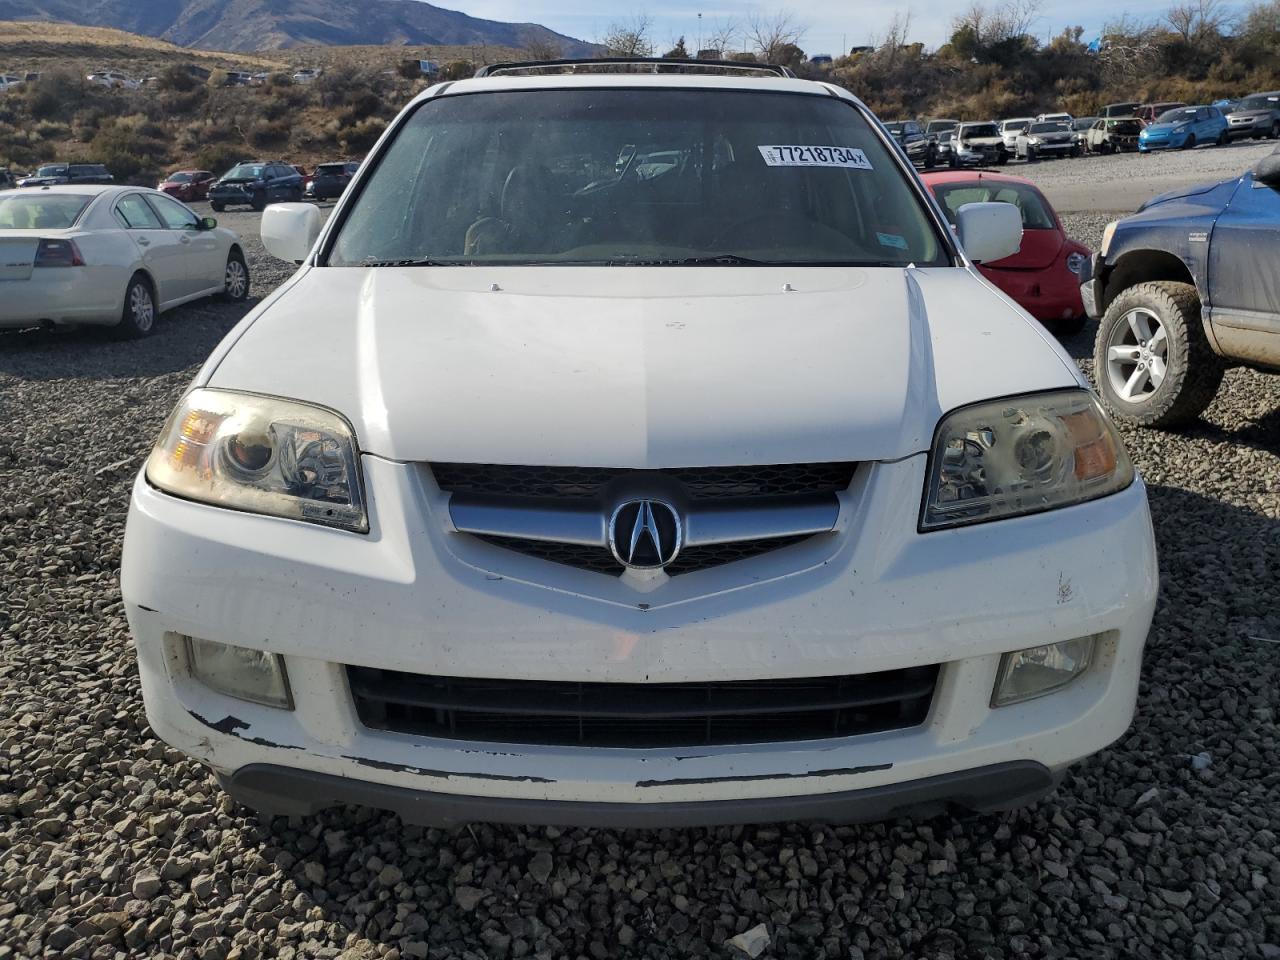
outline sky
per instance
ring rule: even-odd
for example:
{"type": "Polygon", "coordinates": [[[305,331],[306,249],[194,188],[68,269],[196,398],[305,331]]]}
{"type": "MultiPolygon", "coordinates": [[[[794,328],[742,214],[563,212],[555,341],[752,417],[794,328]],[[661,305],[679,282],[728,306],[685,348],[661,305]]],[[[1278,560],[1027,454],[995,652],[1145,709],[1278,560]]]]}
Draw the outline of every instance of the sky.
{"type": "MultiPolygon", "coordinates": [[[[936,0],[911,4],[881,0],[859,3],[848,0],[805,0],[793,3],[754,3],[749,0],[715,0],[703,4],[673,0],[633,0],[627,3],[601,3],[597,0],[432,0],[435,4],[486,19],[540,23],[556,31],[588,41],[599,39],[613,22],[625,22],[642,12],[651,18],[654,41],[663,49],[683,34],[691,52],[697,42],[699,10],[703,14],[704,36],[709,24],[734,20],[743,23],[754,14],[767,16],[781,9],[789,10],[806,29],[801,45],[808,54],[840,54],[845,47],[873,43],[882,36],[895,14],[911,13],[910,38],[935,48],[947,39],[952,18],[972,5],[973,0],[936,0]]],[[[1158,19],[1173,0],[1130,0],[1119,6],[1112,0],[1044,0],[1032,32],[1045,39],[1069,25],[1084,26],[1086,40],[1095,37],[1104,23],[1122,12],[1141,19],[1158,19]]]]}

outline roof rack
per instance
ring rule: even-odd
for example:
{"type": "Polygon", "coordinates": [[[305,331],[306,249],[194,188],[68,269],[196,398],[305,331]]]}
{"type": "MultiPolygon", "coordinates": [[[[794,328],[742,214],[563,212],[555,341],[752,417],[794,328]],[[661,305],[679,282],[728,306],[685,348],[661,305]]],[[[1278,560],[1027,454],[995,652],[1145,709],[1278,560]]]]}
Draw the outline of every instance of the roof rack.
{"type": "Polygon", "coordinates": [[[502,62],[483,66],[473,75],[478,78],[504,74],[528,72],[573,72],[580,68],[587,68],[586,72],[594,72],[590,68],[606,68],[598,72],[609,72],[607,68],[643,66],[652,67],[652,73],[682,73],[701,70],[709,72],[718,72],[727,70],[794,78],[794,72],[786,66],[774,64],[723,60],[701,60],[689,58],[657,58],[623,57],[617,58],[562,59],[518,62],[502,62]]]}

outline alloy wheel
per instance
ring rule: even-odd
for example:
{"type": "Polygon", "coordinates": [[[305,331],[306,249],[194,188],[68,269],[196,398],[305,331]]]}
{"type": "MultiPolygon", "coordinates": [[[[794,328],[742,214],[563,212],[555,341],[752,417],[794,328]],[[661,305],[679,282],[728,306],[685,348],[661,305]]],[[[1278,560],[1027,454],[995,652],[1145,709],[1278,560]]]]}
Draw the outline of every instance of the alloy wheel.
{"type": "Polygon", "coordinates": [[[154,323],[155,311],[153,299],[145,284],[138,282],[131,288],[129,300],[130,315],[135,325],[140,332],[145,332],[150,330],[154,323]]]}
{"type": "Polygon", "coordinates": [[[1139,307],[1126,312],[1122,323],[1116,324],[1107,345],[1105,373],[1114,392],[1126,402],[1141,403],[1151,398],[1159,389],[1165,379],[1168,357],[1168,343],[1165,329],[1158,316],[1149,309],[1139,307]]]}
{"type": "Polygon", "coordinates": [[[228,296],[237,300],[242,299],[247,292],[247,272],[244,264],[236,258],[230,258],[227,263],[225,277],[225,290],[228,296]]]}

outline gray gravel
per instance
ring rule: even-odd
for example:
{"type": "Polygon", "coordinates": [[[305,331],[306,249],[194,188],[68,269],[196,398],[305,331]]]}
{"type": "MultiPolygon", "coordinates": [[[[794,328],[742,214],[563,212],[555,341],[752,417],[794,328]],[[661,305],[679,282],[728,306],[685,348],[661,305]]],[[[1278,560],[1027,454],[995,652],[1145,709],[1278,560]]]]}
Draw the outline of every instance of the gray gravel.
{"type": "MultiPolygon", "coordinates": [[[[3,333],[0,338],[0,708],[0,957],[367,958],[752,956],[810,958],[1168,957],[1231,960],[1280,956],[1280,763],[1275,726],[1280,664],[1280,378],[1233,370],[1202,422],[1183,435],[1128,434],[1129,447],[1148,480],[1162,559],[1163,591],[1146,659],[1138,719],[1120,742],[1075,770],[1055,794],[1032,809],[1005,816],[940,818],[836,829],[803,825],[657,832],[526,830],[481,825],[452,832],[403,827],[393,816],[358,809],[265,824],[234,809],[201,768],[161,744],[146,724],[116,578],[129,484],[163,419],[199,364],[245,307],[203,303],[168,315],[151,339],[123,345],[92,334],[3,333]]],[[[262,253],[245,214],[222,215],[247,238],[257,297],[289,273],[262,253]]],[[[1068,219],[1079,238],[1096,245],[1106,215],[1068,219]]],[[[1091,329],[1068,345],[1086,357],[1091,329]]]]}

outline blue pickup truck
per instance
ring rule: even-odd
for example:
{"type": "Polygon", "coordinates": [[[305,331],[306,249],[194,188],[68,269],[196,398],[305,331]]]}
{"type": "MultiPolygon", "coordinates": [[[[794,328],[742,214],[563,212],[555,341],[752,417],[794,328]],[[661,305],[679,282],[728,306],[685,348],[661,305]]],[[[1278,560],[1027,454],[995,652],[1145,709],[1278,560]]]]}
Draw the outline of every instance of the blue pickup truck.
{"type": "Polygon", "coordinates": [[[1171,428],[1195,419],[1211,402],[1229,365],[1280,371],[1280,148],[1242,176],[1228,181],[1170,192],[1147,202],[1134,214],[1107,226],[1100,249],[1082,272],[1082,300],[1089,316],[1100,321],[1095,344],[1095,376],[1101,398],[1116,419],[1140,426],[1171,428]]]}

